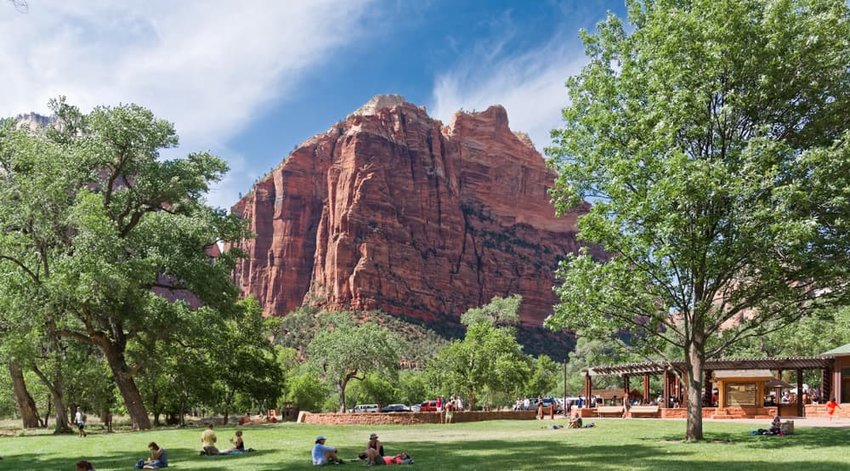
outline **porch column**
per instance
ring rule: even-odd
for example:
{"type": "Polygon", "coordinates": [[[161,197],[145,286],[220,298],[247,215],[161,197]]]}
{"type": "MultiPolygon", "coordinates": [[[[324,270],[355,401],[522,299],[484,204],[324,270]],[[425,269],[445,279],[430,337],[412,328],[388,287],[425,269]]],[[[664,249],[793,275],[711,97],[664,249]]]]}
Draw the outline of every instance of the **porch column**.
{"type": "Polygon", "coordinates": [[[586,402],[588,405],[588,407],[595,407],[595,403],[591,404],[592,386],[592,379],[588,370],[585,374],[585,379],[584,383],[585,395],[586,402]]]}
{"type": "Polygon", "coordinates": [[[705,370],[704,391],[704,403],[709,407],[711,407],[712,389],[712,381],[711,383],[712,371],[710,370],[705,370]]]}
{"type": "Polygon", "coordinates": [[[670,407],[670,374],[668,370],[665,370],[663,376],[663,403],[662,407],[666,408],[670,407]]]}
{"type": "Polygon", "coordinates": [[[650,381],[649,374],[644,374],[643,381],[643,388],[644,404],[649,404],[650,400],[650,381]]]}
{"type": "Polygon", "coordinates": [[[624,406],[628,403],[630,403],[630,394],[629,377],[626,373],[623,377],[624,391],[624,406]]]}
{"type": "Polygon", "coordinates": [[[832,391],[832,373],[831,369],[827,367],[821,370],[821,398],[819,402],[823,404],[828,401],[831,397],[832,391]]]}
{"type": "Polygon", "coordinates": [[[803,380],[802,369],[796,369],[797,387],[797,417],[804,417],[804,407],[802,398],[803,392],[803,380]]]}

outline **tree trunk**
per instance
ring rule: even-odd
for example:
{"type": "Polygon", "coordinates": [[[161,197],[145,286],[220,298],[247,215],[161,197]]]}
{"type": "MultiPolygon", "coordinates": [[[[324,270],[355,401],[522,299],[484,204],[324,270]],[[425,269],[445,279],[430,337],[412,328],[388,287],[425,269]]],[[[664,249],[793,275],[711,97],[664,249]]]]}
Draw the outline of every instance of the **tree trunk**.
{"type": "Polygon", "coordinates": [[[120,349],[107,339],[102,339],[98,344],[106,357],[116,383],[123,399],[126,408],[130,416],[134,429],[145,430],[151,428],[151,423],[149,418],[138,388],[130,372],[124,356],[124,350],[120,349]]]}
{"type": "Polygon", "coordinates": [[[698,441],[703,439],[702,402],[703,379],[702,378],[705,361],[704,344],[700,339],[695,339],[695,341],[688,346],[686,359],[687,397],[687,414],[686,437],[686,441],[698,441]]]}
{"type": "Polygon", "coordinates": [[[19,411],[21,415],[24,428],[39,428],[40,422],[36,405],[32,397],[27,390],[22,370],[18,364],[10,360],[8,363],[8,367],[12,381],[14,393],[19,411]]]}
{"type": "Polygon", "coordinates": [[[50,396],[48,396],[47,399],[47,411],[45,414],[42,426],[46,429],[49,425],[49,416],[51,415],[52,411],[52,401],[50,396]]]}
{"type": "Polygon", "coordinates": [[[339,413],[346,413],[345,391],[348,380],[348,378],[346,378],[340,382],[337,387],[338,391],[339,399],[339,413]]]}
{"type": "Polygon", "coordinates": [[[55,419],[54,434],[60,434],[72,432],[68,418],[67,408],[65,407],[64,398],[63,383],[61,373],[58,369],[52,382],[36,365],[32,366],[33,371],[39,378],[43,384],[47,387],[51,394],[55,410],[55,419]]]}

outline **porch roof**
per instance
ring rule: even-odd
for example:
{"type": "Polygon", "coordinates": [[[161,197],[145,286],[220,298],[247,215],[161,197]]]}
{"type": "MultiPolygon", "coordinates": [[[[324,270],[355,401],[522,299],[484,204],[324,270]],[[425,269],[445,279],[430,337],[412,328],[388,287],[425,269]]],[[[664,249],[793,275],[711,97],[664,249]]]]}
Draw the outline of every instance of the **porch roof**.
{"type": "MultiPolygon", "coordinates": [[[[723,358],[705,361],[704,369],[709,371],[722,370],[753,370],[758,369],[771,370],[822,369],[832,366],[833,358],[829,356],[797,356],[793,357],[734,358],[723,358]]],[[[685,366],[685,361],[677,361],[673,362],[651,362],[604,366],[596,366],[586,370],[591,376],[629,376],[647,374],[662,374],[665,370],[672,369],[684,372],[685,366]]]]}

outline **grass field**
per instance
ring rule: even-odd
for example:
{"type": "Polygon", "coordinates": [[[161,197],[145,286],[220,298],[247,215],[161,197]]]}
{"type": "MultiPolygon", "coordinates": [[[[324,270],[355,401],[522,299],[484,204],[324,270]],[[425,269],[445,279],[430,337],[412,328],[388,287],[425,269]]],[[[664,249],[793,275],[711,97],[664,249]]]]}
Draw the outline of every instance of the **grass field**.
{"type": "MultiPolygon", "coordinates": [[[[850,470],[850,430],[838,428],[798,428],[796,435],[783,437],[751,436],[752,424],[705,423],[707,441],[696,444],[682,443],[684,422],[678,421],[631,420],[597,420],[595,428],[576,430],[553,430],[545,428],[554,422],[520,421],[497,421],[450,425],[384,426],[371,428],[348,426],[331,427],[288,424],[243,428],[246,445],[260,451],[239,456],[199,457],[201,428],[159,430],[141,433],[126,432],[109,434],[93,433],[87,437],[38,435],[0,438],[0,470],[73,470],[77,459],[89,459],[98,470],[132,469],[133,463],[146,455],[146,443],[155,441],[168,450],[171,470],[313,470],[308,459],[315,435],[322,434],[328,436],[328,445],[338,447],[342,458],[353,459],[364,447],[370,432],[378,432],[389,454],[406,451],[413,456],[416,464],[402,469],[437,470],[537,470],[560,469],[585,470],[643,469],[650,470],[775,470],[779,469],[830,470],[850,470]]],[[[234,427],[216,428],[220,444],[233,436],[234,427]]],[[[360,467],[357,461],[343,467],[360,467]]]]}

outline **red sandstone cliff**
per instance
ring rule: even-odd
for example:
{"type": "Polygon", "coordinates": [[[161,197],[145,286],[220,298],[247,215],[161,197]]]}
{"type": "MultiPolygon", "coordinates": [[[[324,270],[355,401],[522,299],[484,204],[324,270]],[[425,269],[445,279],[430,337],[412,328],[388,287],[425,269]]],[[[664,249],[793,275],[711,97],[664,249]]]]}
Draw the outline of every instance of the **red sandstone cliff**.
{"type": "Polygon", "coordinates": [[[336,308],[380,309],[388,313],[431,321],[456,323],[461,312],[487,302],[495,295],[522,294],[521,321],[528,325],[540,325],[557,300],[552,291],[556,261],[578,248],[575,236],[577,212],[557,219],[546,192],[555,178],[527,137],[511,132],[505,110],[499,105],[477,113],[457,113],[448,127],[398,96],[380,96],[329,130],[306,141],[232,208],[235,213],[250,220],[256,238],[241,247],[249,254],[234,273],[244,292],[255,294],[269,315],[284,315],[304,303],[336,308]]]}

